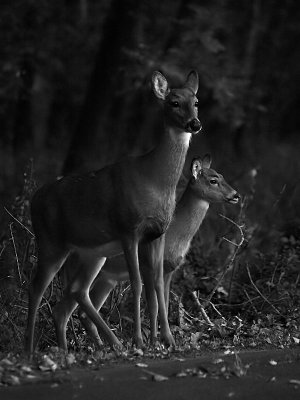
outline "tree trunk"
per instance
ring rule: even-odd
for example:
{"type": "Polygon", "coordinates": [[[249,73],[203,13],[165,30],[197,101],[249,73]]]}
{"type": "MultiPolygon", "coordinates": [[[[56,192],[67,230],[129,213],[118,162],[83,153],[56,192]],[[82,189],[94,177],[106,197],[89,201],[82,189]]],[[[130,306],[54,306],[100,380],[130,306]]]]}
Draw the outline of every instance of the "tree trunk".
{"type": "Polygon", "coordinates": [[[30,62],[25,59],[20,66],[19,72],[20,74],[20,84],[16,108],[15,120],[13,138],[13,148],[15,155],[15,159],[21,163],[28,155],[27,153],[32,144],[32,130],[30,117],[31,113],[31,107],[30,102],[34,71],[30,62]]]}
{"type": "Polygon", "coordinates": [[[136,44],[135,27],[139,5],[135,0],[112,0],[111,6],[103,28],[102,40],[96,58],[95,67],[91,77],[85,101],[79,121],[71,142],[69,151],[63,167],[63,173],[78,172],[101,167],[112,160],[115,156],[111,150],[112,143],[118,140],[117,136],[123,132],[116,132],[114,128],[114,118],[119,118],[120,109],[113,109],[116,99],[125,86],[125,76],[126,68],[129,64],[125,49],[134,49],[136,44]]]}

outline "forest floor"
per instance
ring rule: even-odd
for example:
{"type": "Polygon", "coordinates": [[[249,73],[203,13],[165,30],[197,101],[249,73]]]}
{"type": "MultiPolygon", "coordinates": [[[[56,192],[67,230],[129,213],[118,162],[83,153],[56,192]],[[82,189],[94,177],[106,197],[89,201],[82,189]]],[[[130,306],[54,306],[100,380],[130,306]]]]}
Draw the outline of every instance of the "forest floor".
{"type": "MultiPolygon", "coordinates": [[[[199,354],[185,358],[174,355],[164,360],[148,360],[136,358],[130,362],[116,360],[112,363],[108,363],[84,367],[74,363],[70,368],[49,371],[46,367],[38,372],[30,373],[30,367],[23,367],[25,374],[12,385],[0,387],[0,400],[39,399],[47,400],[52,399],[58,400],[75,399],[119,399],[126,400],[157,399],[219,399],[229,398],[238,399],[272,400],[281,399],[298,399],[300,394],[300,351],[297,347],[293,349],[275,350],[243,351],[238,353],[230,350],[224,352],[199,354]]],[[[4,364],[2,359],[0,366],[4,372],[4,364]]]]}

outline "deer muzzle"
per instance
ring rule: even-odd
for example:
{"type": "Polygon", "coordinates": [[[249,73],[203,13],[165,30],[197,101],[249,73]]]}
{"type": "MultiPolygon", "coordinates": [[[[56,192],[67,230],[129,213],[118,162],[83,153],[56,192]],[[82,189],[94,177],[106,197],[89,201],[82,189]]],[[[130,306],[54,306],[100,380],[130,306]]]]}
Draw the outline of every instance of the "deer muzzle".
{"type": "Polygon", "coordinates": [[[194,118],[188,122],[186,126],[186,129],[190,132],[194,134],[198,133],[202,128],[201,122],[196,118],[194,118]]]}
{"type": "Polygon", "coordinates": [[[235,204],[237,204],[239,201],[241,196],[236,192],[233,193],[225,199],[230,203],[235,204]]]}

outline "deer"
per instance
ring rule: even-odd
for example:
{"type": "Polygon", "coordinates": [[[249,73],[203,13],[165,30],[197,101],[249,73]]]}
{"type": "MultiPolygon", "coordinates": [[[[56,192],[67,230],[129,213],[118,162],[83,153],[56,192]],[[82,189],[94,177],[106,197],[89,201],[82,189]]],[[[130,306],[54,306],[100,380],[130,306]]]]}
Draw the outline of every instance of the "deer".
{"type": "Polygon", "coordinates": [[[170,346],[175,344],[168,322],[164,298],[163,275],[163,259],[164,235],[170,223],[175,209],[176,195],[176,187],[183,169],[191,138],[202,129],[198,116],[198,101],[196,96],[198,89],[198,73],[191,70],[181,88],[170,88],[168,81],[162,73],[155,71],[152,75],[152,89],[158,101],[163,104],[164,128],[157,146],[147,153],[139,156],[128,156],[117,162],[98,170],[79,175],[70,175],[43,186],[34,194],[31,203],[31,216],[33,229],[35,233],[38,255],[38,261],[35,275],[29,287],[29,295],[27,324],[25,334],[25,351],[32,355],[34,348],[34,333],[38,309],[45,291],[68,257],[76,255],[77,261],[74,266],[76,273],[68,286],[66,298],[61,304],[64,314],[56,328],[58,346],[67,351],[66,326],[69,318],[77,305],[93,322],[112,348],[122,348],[122,344],[117,338],[94,307],[89,296],[90,286],[108,258],[124,253],[130,278],[134,307],[134,341],[139,348],[144,345],[141,331],[140,302],[142,287],[138,250],[140,245],[144,247],[144,273],[149,275],[149,292],[153,301],[157,301],[160,320],[161,340],[170,346]]]}
{"type": "MultiPolygon", "coordinates": [[[[223,202],[233,204],[239,203],[240,195],[225,180],[223,176],[211,168],[212,159],[210,155],[206,154],[203,158],[197,157],[192,160],[190,178],[186,188],[176,206],[173,218],[165,234],[164,261],[164,290],[166,311],[168,316],[170,285],[175,271],[183,265],[191,244],[192,239],[201,226],[211,203],[219,203],[223,202]]],[[[129,280],[129,276],[124,255],[120,255],[108,259],[93,283],[90,293],[90,297],[95,307],[99,312],[110,293],[120,281],[129,280]]],[[[87,332],[100,349],[103,343],[95,326],[85,313],[79,312],[79,317],[87,332]]],[[[139,248],[139,252],[140,266],[143,267],[143,248],[139,248]]],[[[152,319],[156,318],[156,311],[154,307],[152,311],[152,319]]],[[[145,288],[147,292],[146,284],[145,288]]]]}

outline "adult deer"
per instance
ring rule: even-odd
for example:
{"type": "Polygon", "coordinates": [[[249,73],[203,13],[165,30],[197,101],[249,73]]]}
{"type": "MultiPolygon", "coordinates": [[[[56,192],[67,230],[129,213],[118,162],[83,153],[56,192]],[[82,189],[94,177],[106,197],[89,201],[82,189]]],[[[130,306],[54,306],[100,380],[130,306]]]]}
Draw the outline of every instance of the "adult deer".
{"type": "Polygon", "coordinates": [[[66,324],[72,312],[78,304],[103,334],[112,347],[121,347],[121,343],[105,323],[91,302],[89,295],[89,288],[108,257],[124,253],[128,267],[134,301],[134,340],[139,347],[143,344],[141,331],[140,308],[140,299],[142,287],[139,267],[138,252],[139,244],[143,242],[146,247],[144,263],[150,276],[149,290],[155,291],[158,303],[161,327],[161,337],[169,346],[175,343],[169,328],[164,299],[163,276],[163,260],[164,234],[171,220],[175,207],[175,190],[182,171],[191,136],[199,132],[201,127],[198,117],[197,101],[198,77],[196,71],[191,71],[184,85],[178,89],[170,89],[166,79],[160,72],[154,72],[152,78],[153,92],[163,102],[165,125],[159,145],[144,156],[128,157],[119,162],[92,173],[78,176],[67,176],[38,190],[33,198],[31,206],[32,222],[36,237],[38,249],[38,264],[36,274],[29,291],[29,306],[25,346],[27,351],[31,353],[33,349],[36,314],[44,292],[69,255],[76,252],[79,261],[76,265],[76,275],[69,286],[67,295],[62,305],[64,317],[60,319],[60,326],[56,326],[59,346],[67,350],[66,331],[66,324]]]}
{"type": "MultiPolygon", "coordinates": [[[[207,155],[202,159],[196,158],[192,161],[191,170],[191,177],[183,194],[176,206],[174,215],[165,235],[164,262],[164,289],[166,309],[168,313],[170,285],[175,270],[183,264],[192,239],[201,225],[211,203],[227,202],[233,204],[237,204],[239,200],[240,196],[224,179],[222,175],[210,168],[211,162],[211,157],[207,155]]],[[[108,259],[96,279],[91,290],[90,295],[92,301],[96,309],[100,310],[112,289],[116,286],[118,282],[129,279],[126,263],[124,256],[121,255],[108,259]]],[[[81,312],[81,319],[87,331],[100,347],[102,343],[95,325],[81,312]]],[[[143,266],[143,248],[141,248],[139,255],[141,269],[143,266]]],[[[156,318],[155,309],[149,310],[154,320],[156,318]]]]}

